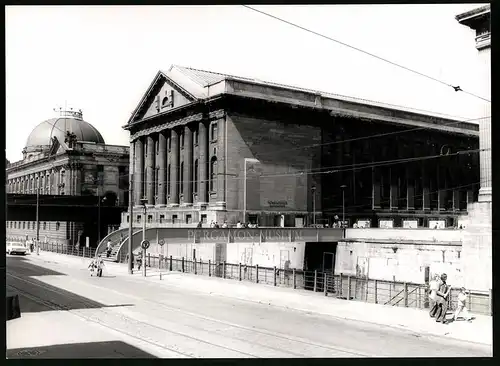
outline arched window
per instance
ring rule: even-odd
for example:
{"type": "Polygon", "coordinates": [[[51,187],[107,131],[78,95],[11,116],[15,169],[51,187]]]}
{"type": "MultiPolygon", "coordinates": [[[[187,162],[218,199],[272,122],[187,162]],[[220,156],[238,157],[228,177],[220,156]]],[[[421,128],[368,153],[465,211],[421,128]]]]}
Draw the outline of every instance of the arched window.
{"type": "Polygon", "coordinates": [[[179,174],[180,178],[179,180],[180,188],[179,190],[180,194],[183,194],[183,190],[184,186],[183,181],[184,183],[184,164],[182,161],[180,165],[180,170],[179,174]]]}
{"type": "Polygon", "coordinates": [[[60,228],[60,223],[58,222],[56,222],[56,230],[59,230],[60,228]]]}
{"type": "Polygon", "coordinates": [[[167,173],[167,195],[170,195],[171,191],[171,179],[170,181],[171,173],[171,166],[172,165],[168,164],[167,173]]]}
{"type": "Polygon", "coordinates": [[[194,167],[194,182],[193,191],[194,193],[198,193],[198,169],[199,171],[198,164],[198,160],[195,160],[194,167]]]}
{"type": "Polygon", "coordinates": [[[211,159],[210,168],[210,191],[212,192],[216,191],[217,187],[217,180],[216,182],[217,175],[217,159],[215,156],[211,159]]]}

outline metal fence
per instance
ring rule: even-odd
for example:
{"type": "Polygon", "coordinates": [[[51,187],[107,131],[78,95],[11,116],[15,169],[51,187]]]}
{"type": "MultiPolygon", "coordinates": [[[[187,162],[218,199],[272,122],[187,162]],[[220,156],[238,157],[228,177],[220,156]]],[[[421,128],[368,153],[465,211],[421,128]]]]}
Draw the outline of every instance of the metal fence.
{"type": "MultiPolygon", "coordinates": [[[[96,253],[96,248],[79,247],[69,246],[58,243],[45,243],[41,242],[39,245],[41,251],[47,251],[62,254],[76,256],[84,258],[93,258],[96,253]]],[[[35,247],[35,253],[36,251],[36,245],[35,247]]]]}
{"type": "MultiPolygon", "coordinates": [[[[393,306],[426,309],[430,308],[428,285],[392,281],[376,280],[344,275],[334,275],[330,272],[310,271],[291,269],[286,270],[282,269],[231,263],[181,259],[167,257],[147,255],[146,266],[168,271],[175,271],[242,281],[249,281],[255,283],[321,292],[326,295],[341,299],[367,302],[393,306]]],[[[467,307],[471,313],[492,315],[492,297],[491,292],[471,291],[468,294],[467,307]]],[[[456,310],[459,288],[452,288],[448,304],[450,311],[456,310]]]]}
{"type": "MultiPolygon", "coordinates": [[[[295,270],[297,269],[283,269],[222,262],[204,262],[200,259],[195,261],[191,260],[159,256],[153,256],[148,253],[145,264],[150,267],[168,271],[174,271],[241,281],[247,281],[262,284],[300,289],[324,293],[325,295],[341,299],[367,302],[393,306],[426,309],[430,307],[428,285],[391,281],[378,280],[342,275],[334,275],[330,272],[295,270]]],[[[470,291],[468,294],[467,307],[471,313],[492,315],[492,292],[470,291]]],[[[78,248],[56,243],[40,243],[41,250],[87,258],[95,257],[95,248],[82,247],[78,248]]],[[[449,299],[449,310],[455,310],[457,303],[458,288],[452,288],[449,299]]],[[[119,257],[119,262],[126,262],[126,255],[119,257]]]]}

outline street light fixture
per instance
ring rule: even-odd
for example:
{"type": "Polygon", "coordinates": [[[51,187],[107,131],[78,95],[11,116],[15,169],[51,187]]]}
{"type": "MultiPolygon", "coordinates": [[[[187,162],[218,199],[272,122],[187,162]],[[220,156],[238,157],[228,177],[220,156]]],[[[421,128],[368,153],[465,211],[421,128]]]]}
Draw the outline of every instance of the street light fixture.
{"type": "Polygon", "coordinates": [[[342,225],[343,229],[345,226],[345,188],[348,186],[344,185],[341,185],[340,187],[342,190],[342,225]]]}
{"type": "Polygon", "coordinates": [[[313,207],[313,222],[314,228],[316,225],[316,191],[316,187],[314,184],[311,188],[311,190],[313,197],[313,203],[312,201],[313,207]]]}
{"type": "MultiPolygon", "coordinates": [[[[146,239],[146,224],[147,216],[146,218],[147,213],[147,209],[146,205],[148,201],[148,199],[143,197],[140,201],[143,206],[143,210],[144,216],[143,220],[142,241],[143,243],[146,239]]],[[[146,249],[145,249],[141,247],[142,253],[142,273],[143,277],[146,277],[146,249]]]]}
{"type": "Polygon", "coordinates": [[[257,163],[261,162],[257,159],[253,158],[245,158],[244,161],[244,190],[243,195],[244,193],[243,214],[243,223],[247,222],[246,221],[247,198],[247,162],[253,162],[257,163]]]}

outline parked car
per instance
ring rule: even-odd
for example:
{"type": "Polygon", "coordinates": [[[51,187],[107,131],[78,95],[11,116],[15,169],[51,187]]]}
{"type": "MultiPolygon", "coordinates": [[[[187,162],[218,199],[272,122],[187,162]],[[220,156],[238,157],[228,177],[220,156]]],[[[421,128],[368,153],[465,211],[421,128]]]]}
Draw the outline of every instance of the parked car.
{"type": "Polygon", "coordinates": [[[6,253],[10,255],[15,254],[17,254],[26,255],[27,251],[27,249],[23,244],[19,243],[9,243],[7,244],[6,253]]]}

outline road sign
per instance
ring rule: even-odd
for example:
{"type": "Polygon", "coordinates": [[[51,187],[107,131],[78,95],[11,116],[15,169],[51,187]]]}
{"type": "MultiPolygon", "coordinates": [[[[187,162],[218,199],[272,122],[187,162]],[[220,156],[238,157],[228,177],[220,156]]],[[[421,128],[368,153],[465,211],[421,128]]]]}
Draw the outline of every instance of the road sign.
{"type": "Polygon", "coordinates": [[[162,239],[160,239],[158,243],[161,247],[162,246],[165,244],[165,241],[162,239]]]}
{"type": "Polygon", "coordinates": [[[150,245],[150,242],[147,240],[143,240],[141,243],[141,247],[144,249],[148,249],[150,245]]]}

